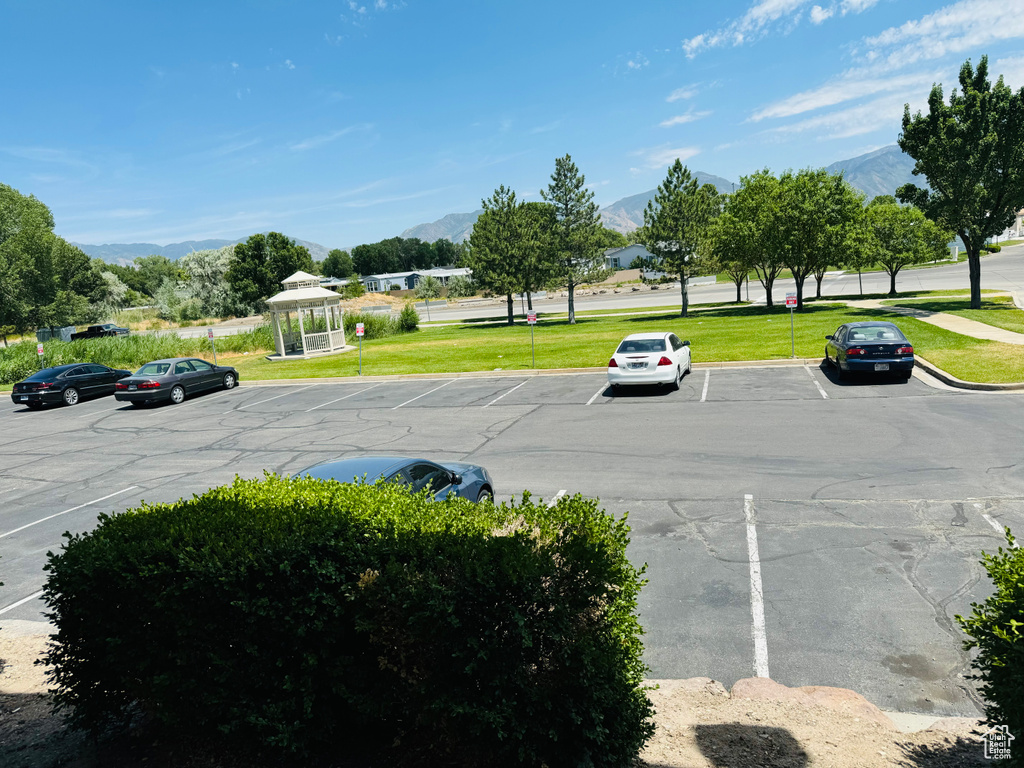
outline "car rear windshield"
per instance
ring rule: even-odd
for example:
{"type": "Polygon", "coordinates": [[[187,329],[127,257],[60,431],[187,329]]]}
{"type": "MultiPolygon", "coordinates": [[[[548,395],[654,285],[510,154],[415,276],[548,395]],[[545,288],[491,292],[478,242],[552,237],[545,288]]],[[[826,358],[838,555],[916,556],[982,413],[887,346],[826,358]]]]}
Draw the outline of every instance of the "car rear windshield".
{"type": "Polygon", "coordinates": [[[630,353],[637,352],[641,353],[656,352],[664,352],[666,348],[664,339],[634,339],[632,340],[624,340],[617,349],[617,353],[630,353]]]}
{"type": "Polygon", "coordinates": [[[905,339],[902,333],[896,328],[892,326],[878,325],[880,326],[860,326],[852,328],[850,332],[849,341],[899,341],[905,339]]]}
{"type": "Polygon", "coordinates": [[[137,373],[137,375],[163,375],[167,374],[170,367],[170,363],[150,363],[142,366],[137,373]]]}
{"type": "Polygon", "coordinates": [[[25,381],[45,381],[53,378],[63,372],[52,369],[44,369],[33,374],[25,379],[25,381]]]}

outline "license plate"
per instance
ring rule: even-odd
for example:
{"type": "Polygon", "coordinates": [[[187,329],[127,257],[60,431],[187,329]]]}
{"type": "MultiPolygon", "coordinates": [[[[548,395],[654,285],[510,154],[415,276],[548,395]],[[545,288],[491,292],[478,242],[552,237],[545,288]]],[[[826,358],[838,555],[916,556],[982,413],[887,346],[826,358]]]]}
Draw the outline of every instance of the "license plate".
{"type": "Polygon", "coordinates": [[[137,390],[137,385],[131,384],[133,385],[129,385],[128,389],[131,390],[137,390]]]}
{"type": "Polygon", "coordinates": [[[877,363],[873,366],[875,371],[889,371],[889,363],[877,363]]]}
{"type": "Polygon", "coordinates": [[[30,399],[27,397],[21,397],[19,401],[26,402],[30,399]]]}
{"type": "Polygon", "coordinates": [[[647,362],[634,362],[630,364],[630,369],[643,369],[647,367],[647,362]]]}

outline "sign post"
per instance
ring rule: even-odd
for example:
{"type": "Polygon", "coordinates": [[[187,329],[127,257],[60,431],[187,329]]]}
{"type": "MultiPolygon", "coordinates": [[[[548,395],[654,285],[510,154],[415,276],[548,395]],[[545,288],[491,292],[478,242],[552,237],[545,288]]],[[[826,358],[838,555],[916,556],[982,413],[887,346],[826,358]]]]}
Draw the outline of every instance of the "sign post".
{"type": "Polygon", "coordinates": [[[358,339],[359,349],[359,362],[358,375],[362,376],[361,375],[362,343],[362,339],[365,333],[364,328],[364,323],[358,322],[356,325],[356,334],[358,339]]]}
{"type": "Polygon", "coordinates": [[[536,367],[535,356],[534,331],[534,326],[537,320],[536,311],[530,310],[527,315],[527,319],[531,332],[531,344],[532,366],[535,370],[536,367]]]}
{"type": "Polygon", "coordinates": [[[46,367],[44,365],[45,361],[44,356],[44,347],[42,341],[37,344],[37,354],[40,359],[40,368],[46,367]]]}
{"type": "Polygon", "coordinates": [[[791,310],[791,345],[792,357],[795,358],[795,342],[793,318],[794,310],[797,305],[797,293],[786,293],[786,306],[791,310]]]}
{"type": "Polygon", "coordinates": [[[214,361],[214,365],[217,366],[217,358],[214,340],[214,334],[212,328],[208,328],[208,332],[207,334],[208,338],[211,342],[211,346],[213,353],[214,361]]]}

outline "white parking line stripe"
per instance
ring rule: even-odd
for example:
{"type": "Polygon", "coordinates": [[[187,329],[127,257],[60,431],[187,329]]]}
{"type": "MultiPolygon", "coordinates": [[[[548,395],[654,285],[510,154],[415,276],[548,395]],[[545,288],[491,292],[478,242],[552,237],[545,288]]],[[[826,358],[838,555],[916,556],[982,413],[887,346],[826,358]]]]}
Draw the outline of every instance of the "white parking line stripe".
{"type": "Polygon", "coordinates": [[[261,404],[293,394],[296,392],[319,385],[313,384],[311,385],[307,385],[298,389],[287,392],[280,395],[256,402],[247,404],[223,413],[228,414],[252,406],[261,404]]]}
{"type": "Polygon", "coordinates": [[[567,489],[560,489],[557,493],[550,501],[546,507],[551,508],[555,506],[561,497],[565,495],[567,489]]]}
{"type": "Polygon", "coordinates": [[[710,374],[710,369],[706,370],[705,380],[702,393],[700,402],[705,402],[707,396],[709,384],[710,374]]]}
{"type": "Polygon", "coordinates": [[[307,413],[348,398],[369,390],[381,385],[379,383],[336,399],[316,406],[305,411],[307,413]]]}
{"type": "Polygon", "coordinates": [[[751,589],[752,630],[754,643],[754,676],[768,678],[769,674],[763,593],[754,508],[752,495],[747,493],[744,497],[744,511],[746,522],[751,589]]]}
{"type": "Polygon", "coordinates": [[[588,406],[609,387],[605,384],[587,401],[586,405],[588,406]]]}
{"type": "Polygon", "coordinates": [[[394,410],[402,407],[407,404],[419,399],[452,383],[458,379],[453,379],[447,381],[443,384],[430,390],[399,405],[392,408],[394,410]]]}
{"type": "Polygon", "coordinates": [[[43,518],[10,531],[0,534],[0,539],[21,531],[38,524],[54,518],[106,500],[139,487],[134,485],[100,498],[43,518]]]}
{"type": "Polygon", "coordinates": [[[525,384],[530,380],[527,379],[493,400],[482,407],[486,408],[487,407],[497,402],[503,398],[507,395],[510,394],[525,384]]]}
{"type": "Polygon", "coordinates": [[[815,377],[810,369],[808,365],[803,365],[805,369],[817,388],[823,399],[828,399],[828,395],[815,377]]]}
{"type": "Polygon", "coordinates": [[[39,591],[1,609],[0,610],[0,615],[14,609],[30,601],[39,597],[43,594],[42,590],[39,591]]]}
{"type": "Polygon", "coordinates": [[[84,418],[113,410],[115,410],[126,407],[129,404],[125,403],[114,407],[93,412],[78,415],[76,418],[84,418]]]}
{"type": "MultiPolygon", "coordinates": [[[[986,513],[982,513],[982,517],[1001,535],[1005,535],[1005,528],[996,521],[986,513]]],[[[1014,548],[1016,548],[1019,546],[1015,541],[1014,548]]],[[[981,506],[976,504],[976,507],[981,506]]]]}

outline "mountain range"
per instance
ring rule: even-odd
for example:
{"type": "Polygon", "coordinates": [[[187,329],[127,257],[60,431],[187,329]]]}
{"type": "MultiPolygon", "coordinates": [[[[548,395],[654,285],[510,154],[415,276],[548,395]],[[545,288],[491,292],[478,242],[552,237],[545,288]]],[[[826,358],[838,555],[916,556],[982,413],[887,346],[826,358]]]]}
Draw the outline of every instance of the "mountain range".
{"type": "MultiPolygon", "coordinates": [[[[71,243],[93,258],[99,258],[108,263],[131,264],[136,257],[152,255],[161,255],[175,261],[193,251],[214,250],[230,245],[235,245],[246,241],[248,237],[235,240],[212,239],[174,243],[163,246],[147,243],[113,244],[94,245],[78,243],[71,243]]],[[[329,249],[317,243],[296,239],[294,243],[306,247],[314,260],[321,261],[328,255],[329,249]]]]}
{"type": "MultiPolygon", "coordinates": [[[[898,187],[909,182],[923,185],[923,179],[912,175],[914,161],[894,144],[874,151],[829,165],[826,170],[833,173],[842,172],[850,184],[866,194],[868,199],[884,194],[893,194],[898,187]]],[[[215,249],[242,242],[247,238],[232,241],[216,239],[175,243],[164,246],[145,243],[93,245],[74,243],[91,257],[98,257],[108,262],[128,264],[138,256],[158,254],[175,260],[194,250],[215,249]]],[[[434,222],[421,224],[407,229],[400,234],[404,238],[418,238],[429,243],[444,238],[458,243],[467,240],[482,209],[468,213],[451,213],[434,222]]],[[[623,198],[600,209],[600,213],[605,226],[625,234],[638,228],[643,222],[643,212],[648,202],[654,197],[656,189],[623,198]]],[[[734,183],[724,178],[696,170],[693,174],[701,184],[711,183],[722,193],[734,191],[734,183]]],[[[305,246],[316,261],[323,260],[328,254],[327,247],[308,241],[296,240],[297,244],[305,246]]]]}

